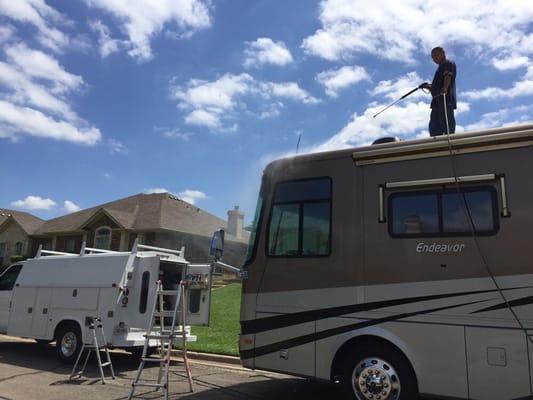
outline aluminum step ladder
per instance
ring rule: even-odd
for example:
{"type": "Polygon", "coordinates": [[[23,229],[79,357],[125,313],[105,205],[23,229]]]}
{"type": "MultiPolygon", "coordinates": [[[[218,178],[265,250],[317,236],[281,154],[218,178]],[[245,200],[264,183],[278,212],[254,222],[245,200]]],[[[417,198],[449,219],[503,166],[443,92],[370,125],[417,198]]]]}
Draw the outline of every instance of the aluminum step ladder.
{"type": "MultiPolygon", "coordinates": [[[[171,362],[171,353],[176,340],[181,339],[183,360],[190,390],[193,393],[193,386],[192,375],[187,354],[186,339],[187,341],[186,320],[186,301],[185,290],[188,283],[182,279],[176,290],[164,290],[161,281],[157,281],[156,292],[150,322],[145,339],[144,346],[139,367],[131,388],[128,400],[133,399],[135,391],[137,387],[151,387],[157,390],[161,389],[165,400],[169,399],[169,378],[171,362]],[[159,368],[157,381],[140,380],[147,363],[159,363],[159,368]],[[160,349],[158,358],[151,358],[147,356],[151,341],[158,340],[160,349]],[[164,310],[165,299],[174,298],[174,310],[164,310]],[[165,326],[165,320],[172,318],[171,326],[165,326]],[[177,326],[179,315],[180,325],[177,326]]],[[[183,276],[186,276],[186,268],[184,268],[183,276]]]]}
{"type": "Polygon", "coordinates": [[[105,377],[103,367],[110,367],[111,378],[115,379],[114,369],[112,364],[102,323],[100,317],[93,317],[89,324],[89,329],[92,333],[93,338],[92,343],[88,344],[83,343],[82,347],[70,375],[69,380],[73,380],[75,378],[79,378],[83,375],[92,352],[96,354],[101,380],[101,384],[105,384],[105,377]],[[87,351],[86,357],[81,369],[77,372],[75,372],[83,353],[86,349],[87,351]],[[106,361],[102,363],[102,359],[100,353],[102,349],[106,356],[106,361]],[[100,334],[101,341],[99,341],[98,336],[100,334]]]}

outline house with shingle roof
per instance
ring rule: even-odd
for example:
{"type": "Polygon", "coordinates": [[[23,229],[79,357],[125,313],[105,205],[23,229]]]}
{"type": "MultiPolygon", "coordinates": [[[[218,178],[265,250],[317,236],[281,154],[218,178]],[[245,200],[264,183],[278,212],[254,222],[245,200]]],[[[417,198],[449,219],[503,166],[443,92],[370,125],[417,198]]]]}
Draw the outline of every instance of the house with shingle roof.
{"type": "Polygon", "coordinates": [[[161,247],[178,249],[185,246],[185,258],[192,262],[203,262],[207,260],[211,237],[214,231],[221,228],[226,229],[226,242],[225,261],[234,265],[242,265],[246,253],[249,235],[243,228],[243,214],[238,211],[238,207],[227,213],[231,221],[226,221],[207,212],[168,193],[146,194],[142,193],[86,209],[46,221],[41,220],[33,225],[33,229],[27,234],[28,238],[25,255],[30,257],[34,255],[41,244],[46,249],[76,253],[80,251],[83,241],[89,247],[120,251],[129,251],[136,239],[143,244],[161,247]]]}
{"type": "Polygon", "coordinates": [[[5,265],[9,264],[11,256],[27,254],[31,247],[31,236],[45,221],[28,213],[12,210],[0,208],[0,268],[5,265]]]}

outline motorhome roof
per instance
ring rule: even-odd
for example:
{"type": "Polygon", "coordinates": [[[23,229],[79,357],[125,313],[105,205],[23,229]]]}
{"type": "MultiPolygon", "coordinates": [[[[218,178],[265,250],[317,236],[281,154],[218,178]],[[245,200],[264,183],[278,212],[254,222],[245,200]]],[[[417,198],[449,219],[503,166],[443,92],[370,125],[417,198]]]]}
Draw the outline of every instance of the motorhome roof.
{"type": "MultiPolygon", "coordinates": [[[[268,165],[267,169],[273,168],[290,163],[297,163],[352,157],[357,166],[376,163],[397,161],[407,159],[433,157],[447,155],[449,152],[447,136],[442,136],[387,143],[368,146],[294,156],[274,161],[268,165]]],[[[450,135],[450,140],[454,153],[464,153],[493,150],[499,148],[519,147],[533,145],[533,123],[499,128],[450,135]]]]}

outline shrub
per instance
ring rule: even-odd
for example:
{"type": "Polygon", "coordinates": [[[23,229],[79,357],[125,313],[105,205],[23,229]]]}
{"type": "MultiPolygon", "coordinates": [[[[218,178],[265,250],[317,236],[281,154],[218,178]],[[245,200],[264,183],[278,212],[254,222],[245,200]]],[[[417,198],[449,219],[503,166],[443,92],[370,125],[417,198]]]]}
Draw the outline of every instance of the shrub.
{"type": "Polygon", "coordinates": [[[14,255],[10,257],[10,262],[13,263],[14,263],[26,260],[27,258],[27,257],[20,255],[14,255]]]}

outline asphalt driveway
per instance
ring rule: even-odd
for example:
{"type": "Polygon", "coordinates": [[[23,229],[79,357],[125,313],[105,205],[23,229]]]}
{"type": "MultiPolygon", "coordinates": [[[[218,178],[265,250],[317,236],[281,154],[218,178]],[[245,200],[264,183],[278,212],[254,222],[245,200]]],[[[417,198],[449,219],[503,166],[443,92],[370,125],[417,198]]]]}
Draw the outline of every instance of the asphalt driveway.
{"type": "MultiPolygon", "coordinates": [[[[73,382],[69,381],[70,368],[55,359],[55,349],[53,345],[41,346],[30,340],[18,339],[0,335],[0,400],[57,400],[85,399],[98,400],[119,400],[127,398],[132,380],[138,364],[128,353],[120,351],[112,351],[112,357],[117,379],[102,385],[98,379],[97,365],[93,358],[87,371],[87,377],[73,382]]],[[[284,400],[315,400],[327,398],[336,398],[336,389],[333,385],[320,384],[284,375],[252,371],[224,364],[193,362],[192,367],[195,390],[194,394],[188,391],[188,384],[180,364],[176,363],[171,379],[171,399],[185,398],[191,400],[225,399],[232,400],[252,399],[263,400],[269,399],[284,400]]],[[[160,392],[154,392],[144,388],[135,393],[140,393],[139,399],[157,399],[162,397],[160,392]]],[[[146,370],[147,377],[156,377],[158,367],[152,367],[146,370]]]]}

